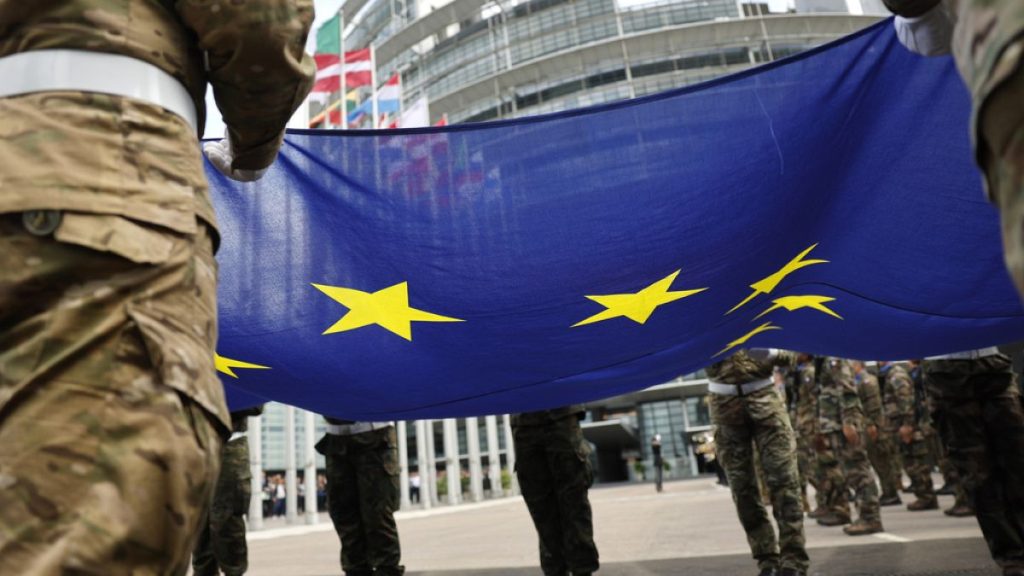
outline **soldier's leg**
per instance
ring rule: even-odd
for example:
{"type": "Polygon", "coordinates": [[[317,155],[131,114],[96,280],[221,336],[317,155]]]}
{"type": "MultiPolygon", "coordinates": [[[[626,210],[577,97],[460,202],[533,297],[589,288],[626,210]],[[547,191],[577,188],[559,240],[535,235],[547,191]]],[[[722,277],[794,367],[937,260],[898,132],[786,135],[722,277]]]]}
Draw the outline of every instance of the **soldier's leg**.
{"type": "Polygon", "coordinates": [[[885,437],[881,432],[875,441],[867,437],[867,450],[869,459],[872,467],[877,474],[881,490],[881,497],[889,497],[898,496],[898,486],[893,481],[893,476],[891,466],[891,460],[887,451],[888,447],[885,437]]]}
{"type": "Polygon", "coordinates": [[[210,513],[210,527],[213,549],[217,564],[225,576],[242,576],[248,568],[247,557],[246,528],[244,517],[248,512],[251,491],[248,442],[246,438],[242,437],[229,442],[225,445],[222,456],[221,473],[218,480],[210,513]]]}
{"type": "Polygon", "coordinates": [[[765,483],[771,495],[773,512],[779,531],[778,538],[780,554],[780,567],[797,569],[800,573],[805,573],[809,565],[809,558],[806,552],[802,504],[800,497],[795,437],[781,400],[775,395],[754,395],[747,400],[748,409],[754,429],[753,433],[756,448],[761,457],[765,483]]]}
{"type": "Polygon", "coordinates": [[[1008,364],[1004,359],[985,359],[985,363],[1003,363],[991,366],[992,374],[979,374],[972,368],[976,361],[945,361],[929,365],[926,374],[928,384],[942,404],[946,414],[944,430],[947,434],[950,458],[959,471],[971,505],[975,508],[979,524],[995,561],[1004,568],[1024,568],[1024,503],[1018,495],[1024,475],[1020,460],[1024,454],[1024,415],[1008,364]]]}
{"type": "Polygon", "coordinates": [[[820,524],[833,526],[845,524],[850,521],[850,515],[849,494],[844,470],[840,460],[842,445],[840,438],[841,433],[831,433],[826,436],[826,449],[819,453],[823,471],[823,490],[825,494],[824,498],[827,514],[817,520],[820,524]]]}
{"type": "Polygon", "coordinates": [[[343,570],[347,576],[367,576],[372,574],[372,566],[369,561],[366,538],[363,529],[359,501],[359,485],[352,454],[354,450],[348,442],[349,438],[345,438],[345,450],[343,454],[331,453],[325,455],[329,514],[341,544],[340,561],[343,570]]]}
{"type": "Polygon", "coordinates": [[[545,427],[518,427],[513,430],[514,444],[516,457],[515,468],[522,495],[529,511],[538,535],[541,567],[546,576],[564,576],[568,570],[567,563],[562,546],[561,521],[554,476],[548,465],[546,450],[548,441],[545,427]]]}
{"type": "Polygon", "coordinates": [[[0,384],[0,538],[0,574],[55,574],[184,573],[214,487],[224,426],[181,390],[213,380],[212,353],[215,328],[212,247],[204,229],[191,238],[165,234],[170,252],[160,263],[141,266],[124,257],[26,234],[15,215],[0,215],[0,384]],[[185,357],[195,359],[193,381],[174,377],[185,357]],[[191,331],[200,318],[211,327],[201,343],[191,331]],[[156,332],[174,342],[158,341],[150,336],[156,332]],[[149,325],[166,315],[162,326],[149,325]]]}
{"type": "Polygon", "coordinates": [[[738,516],[747,538],[753,556],[757,561],[760,570],[778,569],[780,560],[779,549],[775,533],[762,500],[753,463],[753,434],[747,419],[744,400],[733,396],[722,396],[712,394],[710,403],[712,422],[716,425],[715,442],[719,461],[725,471],[738,516]]]}
{"type": "Polygon", "coordinates": [[[938,505],[933,482],[931,476],[932,467],[929,461],[929,452],[924,433],[919,429],[914,431],[911,442],[907,443],[899,440],[906,472],[910,479],[916,500],[907,505],[908,510],[916,511],[936,509],[938,505]]]}
{"type": "Polygon", "coordinates": [[[594,481],[589,457],[590,449],[583,437],[578,421],[574,418],[567,418],[558,423],[562,425],[550,435],[547,453],[549,468],[553,473],[561,521],[562,548],[567,567],[574,574],[588,574],[599,569],[598,551],[594,542],[592,511],[587,492],[594,481]]]}
{"type": "Polygon", "coordinates": [[[858,514],[858,521],[844,530],[848,533],[856,535],[874,532],[881,530],[881,522],[879,502],[879,491],[865,450],[862,444],[852,445],[844,439],[842,451],[842,460],[848,488],[853,490],[858,514]]]}
{"type": "Polygon", "coordinates": [[[358,452],[355,456],[357,472],[360,509],[370,565],[375,569],[374,574],[381,576],[399,576],[405,572],[401,564],[401,547],[394,515],[399,506],[400,493],[399,470],[396,429],[392,426],[384,429],[356,435],[351,440],[360,442],[358,452]]]}
{"type": "Polygon", "coordinates": [[[219,571],[216,559],[214,555],[212,543],[211,530],[209,524],[209,516],[207,515],[202,521],[199,535],[192,553],[192,570],[194,576],[219,576],[219,571]]]}

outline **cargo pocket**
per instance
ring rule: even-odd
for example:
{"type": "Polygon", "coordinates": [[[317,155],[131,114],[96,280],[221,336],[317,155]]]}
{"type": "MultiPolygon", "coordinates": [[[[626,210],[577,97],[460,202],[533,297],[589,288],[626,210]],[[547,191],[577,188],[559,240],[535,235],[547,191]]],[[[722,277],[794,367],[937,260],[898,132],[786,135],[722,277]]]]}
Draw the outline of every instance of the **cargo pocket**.
{"type": "Polygon", "coordinates": [[[123,217],[110,215],[64,212],[60,223],[53,233],[54,238],[60,242],[78,245],[98,251],[112,253],[136,263],[145,264],[159,264],[167,261],[171,256],[177,236],[173,232],[156,227],[145,226],[123,217]]]}

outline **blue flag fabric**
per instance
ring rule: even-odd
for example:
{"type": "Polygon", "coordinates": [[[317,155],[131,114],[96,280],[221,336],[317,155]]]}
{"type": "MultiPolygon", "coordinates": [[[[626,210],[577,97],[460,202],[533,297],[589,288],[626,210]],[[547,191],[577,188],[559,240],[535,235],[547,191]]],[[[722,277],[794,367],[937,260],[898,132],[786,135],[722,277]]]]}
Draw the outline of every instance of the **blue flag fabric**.
{"type": "Polygon", "coordinates": [[[865,359],[910,358],[1018,340],[1024,336],[1023,310],[1003,268],[996,211],[985,201],[968,142],[968,96],[949,58],[922,59],[901,48],[888,21],[827,46],[783,61],[709,83],[621,103],[514,121],[383,132],[290,131],[278,162],[261,182],[244,186],[210,172],[222,230],[219,363],[236,408],[259,396],[354,420],[433,418],[525,411],[596,399],[657,384],[705,366],[740,346],[775,347],[865,359]]]}

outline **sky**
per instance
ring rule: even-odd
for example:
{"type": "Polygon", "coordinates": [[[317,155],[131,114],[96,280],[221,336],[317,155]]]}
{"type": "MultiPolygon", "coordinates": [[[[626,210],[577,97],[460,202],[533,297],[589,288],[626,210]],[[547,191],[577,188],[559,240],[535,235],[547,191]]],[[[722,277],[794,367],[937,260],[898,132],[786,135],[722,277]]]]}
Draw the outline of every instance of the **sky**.
{"type": "MultiPolygon", "coordinates": [[[[344,0],[314,0],[316,16],[307,44],[307,51],[312,52],[315,46],[315,32],[318,27],[338,11],[344,0]]],[[[204,132],[204,138],[223,138],[225,127],[221,116],[213,99],[212,91],[208,89],[206,97],[207,109],[207,119],[204,132]]],[[[791,0],[767,0],[771,11],[784,11],[791,0]]]]}

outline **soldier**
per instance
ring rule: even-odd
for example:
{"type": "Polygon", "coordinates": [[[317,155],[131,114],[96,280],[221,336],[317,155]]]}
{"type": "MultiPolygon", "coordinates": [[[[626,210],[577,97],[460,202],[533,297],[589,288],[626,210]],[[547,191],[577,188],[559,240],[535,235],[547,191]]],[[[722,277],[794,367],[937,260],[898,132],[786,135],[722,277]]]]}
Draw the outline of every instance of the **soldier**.
{"type": "Polygon", "coordinates": [[[887,7],[897,15],[894,24],[900,41],[911,51],[928,56],[952,53],[972,96],[971,130],[976,159],[985,176],[984,181],[989,199],[999,207],[1006,264],[1019,291],[1024,297],[1024,107],[1019,105],[1024,98],[1024,6],[1020,0],[884,0],[887,7]]]}
{"type": "Polygon", "coordinates": [[[774,389],[772,378],[774,366],[789,367],[795,363],[795,353],[775,350],[741,350],[707,368],[712,422],[716,427],[715,441],[720,461],[726,472],[739,518],[762,576],[804,576],[809,566],[809,560],[806,550],[799,485],[795,438],[782,398],[774,389]],[[777,538],[759,493],[753,459],[754,450],[758,451],[764,469],[779,533],[777,538]]]}
{"type": "Polygon", "coordinates": [[[801,352],[796,359],[798,363],[795,369],[790,371],[791,389],[795,398],[793,410],[797,444],[798,466],[802,480],[802,493],[805,511],[809,507],[806,494],[806,484],[808,483],[815,488],[816,507],[814,511],[809,511],[812,518],[817,518],[827,513],[828,509],[821,483],[822,468],[818,462],[818,456],[814,446],[814,440],[817,436],[817,385],[814,369],[813,357],[801,352]]]}
{"type": "Polygon", "coordinates": [[[302,50],[314,14],[311,0],[267,0],[155,2],[151,0],[31,2],[0,0],[0,171],[3,181],[0,201],[0,485],[0,574],[177,574],[187,570],[195,536],[211,497],[230,420],[213,362],[217,331],[215,249],[219,239],[196,136],[202,132],[205,90],[209,81],[227,123],[230,142],[209,145],[231,177],[253,179],[274,161],[286,123],[312,85],[316,66],[302,50]]]}
{"type": "Polygon", "coordinates": [[[819,380],[821,388],[819,403],[819,423],[822,436],[820,442],[833,450],[839,455],[846,481],[846,487],[854,492],[858,513],[858,520],[843,529],[850,536],[866,535],[883,531],[880,515],[878,488],[873,476],[865,447],[865,415],[853,379],[853,375],[848,361],[830,357],[820,360],[819,380]]]}
{"type": "Polygon", "coordinates": [[[882,397],[878,379],[867,371],[864,361],[851,361],[856,386],[866,418],[865,430],[866,434],[868,456],[878,476],[882,491],[880,506],[901,505],[901,499],[899,493],[902,483],[900,472],[891,438],[883,432],[886,428],[882,397]]]}
{"type": "Polygon", "coordinates": [[[970,505],[975,509],[980,526],[993,558],[1002,569],[1005,576],[1024,576],[1024,412],[1009,358],[993,347],[930,358],[923,364],[925,382],[938,410],[942,412],[939,431],[946,439],[950,459],[959,473],[970,505]]]}
{"type": "Polygon", "coordinates": [[[582,406],[574,405],[557,409],[513,415],[511,423],[516,459],[516,472],[522,494],[538,534],[541,569],[546,576],[589,575],[599,569],[599,556],[593,537],[592,513],[587,491],[593,482],[589,444],[584,440],[579,422],[585,415],[582,406]]]}
{"type": "Polygon", "coordinates": [[[262,415],[263,405],[256,407],[231,413],[233,435],[224,446],[221,458],[221,470],[216,485],[210,510],[203,524],[192,558],[194,576],[218,576],[222,571],[225,576],[242,576],[248,568],[247,555],[246,528],[244,517],[248,512],[251,496],[251,476],[247,435],[247,417],[262,415]]]}
{"type": "Polygon", "coordinates": [[[400,565],[401,550],[394,512],[398,509],[400,489],[396,431],[393,423],[357,422],[326,417],[327,425],[326,435],[316,444],[316,450],[326,457],[327,497],[329,514],[341,542],[340,562],[346,576],[402,576],[405,568],[400,565]]]}
{"type": "Polygon", "coordinates": [[[905,470],[911,481],[911,487],[916,497],[915,501],[907,505],[909,511],[919,511],[937,509],[938,505],[930,473],[930,466],[927,460],[928,453],[917,407],[914,384],[907,363],[880,362],[880,377],[885,378],[887,394],[884,399],[887,425],[886,432],[899,448],[905,470]]]}

